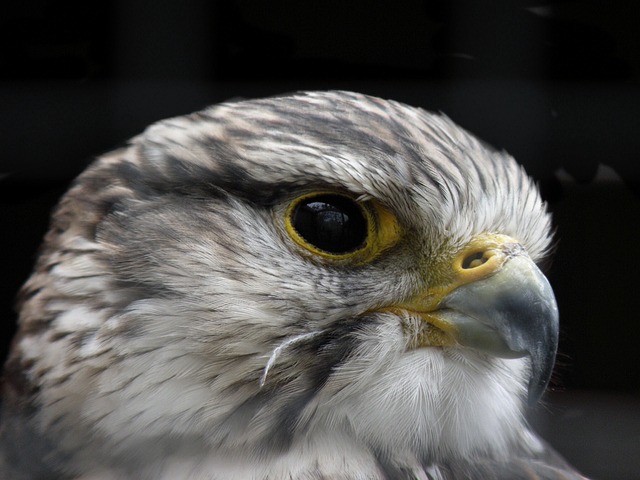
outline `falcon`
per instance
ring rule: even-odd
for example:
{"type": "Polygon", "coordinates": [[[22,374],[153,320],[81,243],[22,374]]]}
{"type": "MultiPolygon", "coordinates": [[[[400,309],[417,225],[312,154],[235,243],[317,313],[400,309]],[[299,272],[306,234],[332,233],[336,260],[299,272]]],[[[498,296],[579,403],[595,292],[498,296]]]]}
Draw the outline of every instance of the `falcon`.
{"type": "Polygon", "coordinates": [[[529,428],[524,413],[544,393],[553,367],[558,339],[558,312],[552,289],[538,266],[548,254],[552,240],[550,216],[534,183],[509,155],[493,150],[443,116],[395,102],[349,92],[308,92],[272,98],[230,102],[152,125],[122,148],[98,158],[75,182],[56,208],[36,266],[19,296],[19,330],[4,371],[0,472],[7,479],[149,480],[402,479],[584,479],[529,428]]]}

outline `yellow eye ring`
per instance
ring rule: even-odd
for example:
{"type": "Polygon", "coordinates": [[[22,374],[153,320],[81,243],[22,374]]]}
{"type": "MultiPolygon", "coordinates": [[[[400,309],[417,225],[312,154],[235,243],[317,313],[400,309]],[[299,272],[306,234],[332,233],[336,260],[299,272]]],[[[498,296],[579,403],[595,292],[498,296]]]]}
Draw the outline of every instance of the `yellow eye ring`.
{"type": "Polygon", "coordinates": [[[329,191],[319,191],[301,195],[291,202],[285,212],[285,226],[288,234],[296,244],[318,257],[331,261],[355,263],[360,264],[369,262],[375,258],[383,251],[395,244],[400,236],[400,228],[394,215],[376,201],[359,201],[351,195],[329,191]]]}

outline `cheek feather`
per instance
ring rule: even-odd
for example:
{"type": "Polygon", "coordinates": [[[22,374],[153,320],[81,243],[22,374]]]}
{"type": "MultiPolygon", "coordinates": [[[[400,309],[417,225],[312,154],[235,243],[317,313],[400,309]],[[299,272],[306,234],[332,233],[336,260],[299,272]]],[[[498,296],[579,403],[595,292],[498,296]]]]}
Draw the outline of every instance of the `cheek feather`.
{"type": "Polygon", "coordinates": [[[315,417],[303,423],[313,425],[333,425],[337,431],[349,426],[361,440],[385,450],[412,452],[427,452],[434,457],[442,456],[459,448],[464,452],[483,451],[505,456],[514,440],[513,426],[522,423],[522,399],[526,391],[524,377],[525,363],[521,360],[494,360],[480,354],[466,353],[454,348],[427,348],[408,351],[400,321],[391,322],[391,315],[384,315],[386,321],[362,327],[354,338],[355,346],[346,360],[336,368],[319,394],[313,410],[315,417]]]}
{"type": "Polygon", "coordinates": [[[318,336],[322,332],[311,332],[303,334],[297,335],[288,338],[274,348],[265,366],[259,382],[260,388],[264,387],[269,371],[276,362],[281,352],[299,342],[318,336]]]}

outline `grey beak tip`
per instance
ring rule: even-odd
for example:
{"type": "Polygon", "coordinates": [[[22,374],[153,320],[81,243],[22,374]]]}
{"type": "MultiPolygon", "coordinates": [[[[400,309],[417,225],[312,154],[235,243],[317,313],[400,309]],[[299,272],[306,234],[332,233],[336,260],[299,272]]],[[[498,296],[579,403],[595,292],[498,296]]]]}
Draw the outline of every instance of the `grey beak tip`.
{"type": "Polygon", "coordinates": [[[528,389],[527,400],[527,404],[529,408],[534,408],[540,400],[545,392],[547,387],[548,383],[547,381],[536,381],[536,378],[531,378],[529,384],[528,389]]]}
{"type": "Polygon", "coordinates": [[[525,256],[511,258],[500,271],[492,277],[468,286],[451,296],[451,301],[460,303],[467,314],[487,324],[504,344],[506,352],[498,352],[500,356],[508,357],[509,352],[530,357],[530,374],[528,386],[528,403],[531,407],[541,398],[549,382],[554,366],[558,343],[559,323],[559,315],[556,301],[551,286],[546,278],[529,258],[525,256]],[[469,298],[480,301],[468,302],[469,298]]]}

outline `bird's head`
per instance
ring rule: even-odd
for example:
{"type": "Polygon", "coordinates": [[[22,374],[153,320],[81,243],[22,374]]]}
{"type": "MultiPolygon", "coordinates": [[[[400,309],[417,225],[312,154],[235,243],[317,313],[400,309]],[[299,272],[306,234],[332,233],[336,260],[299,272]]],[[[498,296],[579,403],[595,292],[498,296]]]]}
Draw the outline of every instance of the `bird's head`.
{"type": "Polygon", "coordinates": [[[447,118],[397,103],[347,92],[328,92],[228,103],[154,125],[124,148],[101,158],[81,176],[59,206],[37,270],[24,289],[18,354],[43,412],[39,423],[67,440],[99,438],[124,450],[142,439],[191,439],[213,448],[268,454],[298,441],[350,441],[382,451],[398,450],[442,456],[453,450],[499,452],[512,442],[527,398],[535,400],[547,385],[557,346],[557,309],[551,288],[537,266],[551,245],[550,218],[535,186],[510,156],[489,149],[447,118]]]}

